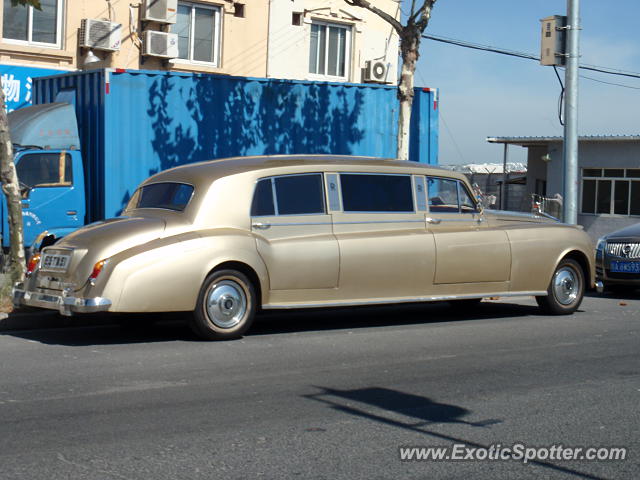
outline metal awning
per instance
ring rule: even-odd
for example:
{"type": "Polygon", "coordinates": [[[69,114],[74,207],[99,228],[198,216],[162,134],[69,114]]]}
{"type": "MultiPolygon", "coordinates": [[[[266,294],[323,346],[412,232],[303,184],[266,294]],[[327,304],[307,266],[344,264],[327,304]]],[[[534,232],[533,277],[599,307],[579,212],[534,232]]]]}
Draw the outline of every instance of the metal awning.
{"type": "MultiPolygon", "coordinates": [[[[553,143],[563,143],[563,137],[559,136],[521,136],[517,137],[487,137],[487,142],[492,143],[515,145],[524,147],[535,146],[544,146],[553,143]]],[[[582,142],[596,143],[600,142],[618,142],[622,143],[633,142],[640,142],[640,135],[595,135],[593,136],[580,136],[577,141],[582,142]]]]}

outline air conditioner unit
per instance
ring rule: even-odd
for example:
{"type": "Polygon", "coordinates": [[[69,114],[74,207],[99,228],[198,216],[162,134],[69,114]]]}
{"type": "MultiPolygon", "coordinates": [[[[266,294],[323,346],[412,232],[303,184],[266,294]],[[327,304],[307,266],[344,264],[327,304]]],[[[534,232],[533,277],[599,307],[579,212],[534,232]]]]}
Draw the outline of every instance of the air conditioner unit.
{"type": "Polygon", "coordinates": [[[175,24],[177,15],[177,0],[144,0],[142,16],[142,21],[150,21],[169,24],[175,24]]]}
{"type": "Polygon", "coordinates": [[[365,67],[363,71],[363,81],[368,82],[385,82],[386,78],[387,70],[387,66],[384,62],[380,61],[365,61],[365,67]]]}
{"type": "Polygon", "coordinates": [[[173,33],[167,33],[149,30],[144,32],[144,46],[143,55],[166,58],[174,58],[178,57],[178,35],[173,33]]]}
{"type": "Polygon", "coordinates": [[[89,19],[82,19],[80,33],[80,46],[97,50],[118,51],[121,45],[121,24],[103,20],[89,19]]]}

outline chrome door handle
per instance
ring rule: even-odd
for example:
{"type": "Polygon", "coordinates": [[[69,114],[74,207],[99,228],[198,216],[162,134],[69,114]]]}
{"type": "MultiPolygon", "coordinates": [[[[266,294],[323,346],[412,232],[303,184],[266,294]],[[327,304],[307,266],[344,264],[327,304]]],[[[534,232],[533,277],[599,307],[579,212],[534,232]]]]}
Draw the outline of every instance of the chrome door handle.
{"type": "Polygon", "coordinates": [[[440,219],[435,219],[430,217],[426,217],[425,222],[431,224],[439,224],[443,221],[440,219]]]}
{"type": "Polygon", "coordinates": [[[263,230],[268,229],[272,226],[270,224],[264,223],[256,223],[252,224],[252,227],[256,229],[260,229],[263,230]]]}

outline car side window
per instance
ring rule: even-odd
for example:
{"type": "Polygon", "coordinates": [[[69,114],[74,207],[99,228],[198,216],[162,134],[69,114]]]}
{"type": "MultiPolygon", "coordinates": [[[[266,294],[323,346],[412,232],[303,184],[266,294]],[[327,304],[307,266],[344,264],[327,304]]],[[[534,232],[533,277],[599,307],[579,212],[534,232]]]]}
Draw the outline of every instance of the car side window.
{"type": "Polygon", "coordinates": [[[258,181],[255,191],[252,203],[251,214],[253,216],[266,216],[275,215],[275,212],[273,196],[272,178],[266,178],[258,181]]]}
{"type": "Polygon", "coordinates": [[[442,212],[453,213],[458,213],[459,209],[457,181],[452,179],[448,179],[436,177],[427,177],[427,187],[429,211],[438,213],[442,212]]]}
{"type": "Polygon", "coordinates": [[[274,178],[278,215],[284,215],[321,214],[325,213],[324,198],[323,179],[321,174],[306,174],[302,175],[289,175],[274,178]]]}
{"type": "Polygon", "coordinates": [[[340,180],[344,212],[414,212],[414,207],[411,175],[365,174],[348,173],[340,175],[340,180]]]}
{"type": "Polygon", "coordinates": [[[290,215],[325,214],[323,178],[321,173],[313,174],[287,175],[262,179],[257,183],[252,203],[251,216],[290,215]]]}
{"type": "Polygon", "coordinates": [[[460,209],[461,213],[477,213],[477,207],[476,203],[469,194],[466,188],[462,182],[458,182],[460,205],[460,209]]]}

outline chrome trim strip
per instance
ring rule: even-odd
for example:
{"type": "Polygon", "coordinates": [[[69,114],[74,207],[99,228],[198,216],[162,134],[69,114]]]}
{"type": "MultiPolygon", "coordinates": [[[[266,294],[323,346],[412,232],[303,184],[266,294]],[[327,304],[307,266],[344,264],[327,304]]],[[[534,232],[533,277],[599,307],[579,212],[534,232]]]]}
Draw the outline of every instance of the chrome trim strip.
{"type": "Polygon", "coordinates": [[[427,210],[426,190],[425,177],[421,176],[413,175],[414,187],[414,195],[416,203],[416,210],[420,212],[426,212],[427,210]]]}
{"type": "Polygon", "coordinates": [[[352,306],[380,305],[387,304],[413,303],[437,301],[459,300],[480,298],[497,297],[537,296],[548,296],[548,291],[529,291],[527,292],[512,292],[490,293],[479,295],[450,295],[434,296],[416,297],[367,301],[348,301],[338,302],[316,303],[274,304],[266,304],[261,307],[264,309],[286,309],[309,308],[337,307],[352,306]]]}
{"type": "MultiPolygon", "coordinates": [[[[273,226],[297,226],[320,225],[341,225],[364,224],[383,224],[406,223],[415,223],[424,224],[426,220],[419,219],[415,220],[383,220],[363,221],[341,222],[315,222],[293,223],[295,222],[287,223],[269,223],[268,225],[273,226]]],[[[268,224],[259,224],[262,225],[266,225],[268,224]]],[[[255,224],[251,226],[255,226],[255,224]]]]}
{"type": "MultiPolygon", "coordinates": [[[[429,218],[432,220],[439,220],[441,221],[437,223],[443,222],[441,223],[470,222],[477,222],[481,220],[474,218],[450,219],[444,218],[429,218]]],[[[464,214],[457,214],[460,215],[466,215],[464,214]]],[[[468,215],[474,215],[472,214],[465,214],[468,215]]],[[[428,223],[432,223],[434,222],[430,222],[428,223]]]]}
{"type": "Polygon", "coordinates": [[[275,183],[274,177],[271,177],[270,180],[273,200],[274,210],[274,215],[279,215],[279,211],[275,183]]]}
{"type": "Polygon", "coordinates": [[[326,174],[328,190],[329,200],[329,211],[341,211],[340,190],[338,180],[338,175],[334,173],[326,174]]]}

